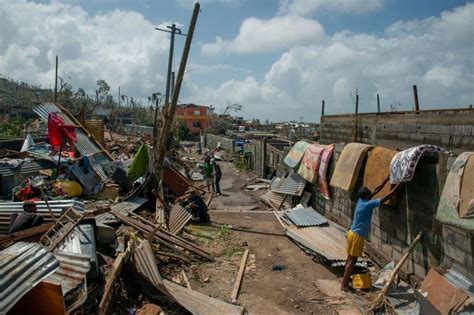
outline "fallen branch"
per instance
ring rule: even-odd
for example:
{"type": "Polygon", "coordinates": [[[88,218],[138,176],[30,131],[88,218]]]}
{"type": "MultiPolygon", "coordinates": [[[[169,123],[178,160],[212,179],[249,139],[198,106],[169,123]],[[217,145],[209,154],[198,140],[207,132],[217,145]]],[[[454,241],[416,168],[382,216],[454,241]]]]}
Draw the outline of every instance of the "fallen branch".
{"type": "Polygon", "coordinates": [[[380,292],[376,297],[371,303],[368,310],[369,312],[373,313],[377,310],[381,309],[382,307],[388,312],[393,311],[393,306],[392,308],[390,304],[386,297],[388,291],[392,285],[399,271],[402,267],[410,255],[413,251],[415,247],[421,239],[422,231],[420,231],[410,246],[407,251],[401,259],[397,264],[391,274],[389,279],[380,292]]]}

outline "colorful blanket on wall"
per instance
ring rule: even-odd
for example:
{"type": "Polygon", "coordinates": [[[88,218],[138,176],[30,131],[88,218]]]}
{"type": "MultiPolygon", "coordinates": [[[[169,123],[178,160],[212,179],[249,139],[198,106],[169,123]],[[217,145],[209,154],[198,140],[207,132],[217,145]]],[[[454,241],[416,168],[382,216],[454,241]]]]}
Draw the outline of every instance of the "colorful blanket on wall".
{"type": "Polygon", "coordinates": [[[318,177],[318,172],[320,164],[321,155],[325,147],[324,145],[315,144],[311,144],[306,150],[301,161],[300,166],[298,170],[298,174],[311,183],[315,183],[318,177]]]}
{"type": "Polygon", "coordinates": [[[338,159],[336,165],[335,169],[330,182],[330,185],[347,191],[352,191],[357,181],[358,175],[367,152],[367,151],[373,147],[370,145],[358,143],[350,143],[345,146],[338,159]]]}
{"type": "Polygon", "coordinates": [[[468,162],[474,160],[474,152],[466,152],[459,155],[453,164],[447,177],[440,199],[437,211],[436,218],[441,222],[474,231],[474,215],[469,216],[461,217],[461,212],[459,208],[462,198],[468,199],[472,200],[474,195],[467,196],[467,193],[462,197],[463,184],[465,178],[474,178],[474,169],[472,164],[467,168],[468,162]]]}
{"type": "Polygon", "coordinates": [[[304,141],[298,141],[292,148],[285,158],[284,160],[285,164],[291,168],[295,169],[297,167],[301,160],[306,150],[310,145],[310,144],[304,141]]]}
{"type": "Polygon", "coordinates": [[[325,147],[323,152],[322,152],[320,164],[318,172],[319,174],[319,189],[321,196],[327,200],[330,200],[331,198],[329,187],[327,180],[327,171],[329,166],[330,160],[333,154],[334,146],[333,144],[332,144],[325,147]]]}
{"type": "MultiPolygon", "coordinates": [[[[390,165],[393,158],[398,152],[396,151],[381,147],[376,147],[371,151],[369,152],[365,168],[363,180],[363,186],[367,187],[372,190],[376,187],[385,179],[390,175],[390,165]]],[[[379,193],[374,196],[374,198],[379,198],[389,193],[391,189],[391,186],[389,182],[387,182],[379,193]]],[[[385,204],[393,204],[393,200],[388,200],[385,204]]]]}
{"type": "Polygon", "coordinates": [[[444,152],[445,150],[437,146],[424,144],[419,146],[413,147],[402,151],[396,154],[393,158],[390,165],[390,184],[396,184],[411,181],[413,177],[418,163],[420,159],[423,155],[433,153],[444,152]]]}

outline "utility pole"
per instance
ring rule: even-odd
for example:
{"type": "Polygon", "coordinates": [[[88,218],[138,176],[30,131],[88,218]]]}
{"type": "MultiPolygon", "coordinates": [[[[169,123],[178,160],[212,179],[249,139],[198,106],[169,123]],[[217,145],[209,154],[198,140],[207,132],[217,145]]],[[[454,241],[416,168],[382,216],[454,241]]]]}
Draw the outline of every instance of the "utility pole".
{"type": "Polygon", "coordinates": [[[171,31],[165,29],[155,28],[157,30],[169,33],[171,34],[170,41],[169,59],[168,64],[167,78],[165,94],[165,101],[164,105],[167,106],[169,102],[171,82],[172,63],[173,61],[174,44],[175,34],[179,35],[186,36],[186,34],[182,34],[180,29],[176,28],[175,24],[170,25],[172,26],[167,26],[171,31]]]}
{"type": "Polygon", "coordinates": [[[380,101],[379,94],[377,94],[377,112],[379,113],[381,112],[380,101]]]}
{"type": "Polygon", "coordinates": [[[186,66],[197,19],[199,13],[200,5],[199,3],[195,3],[194,9],[184,47],[180,64],[174,93],[173,92],[171,103],[166,108],[162,116],[163,118],[163,126],[162,126],[157,150],[156,169],[156,174],[159,181],[162,181],[163,175],[163,165],[169,137],[173,123],[177,104],[186,66]]]}
{"type": "Polygon", "coordinates": [[[413,92],[414,96],[415,110],[417,114],[419,111],[419,103],[417,90],[417,86],[415,85],[413,85],[413,92]]]}
{"type": "Polygon", "coordinates": [[[358,138],[358,114],[359,102],[359,98],[358,91],[356,95],[355,112],[355,131],[354,142],[357,142],[358,138]]]}
{"type": "Polygon", "coordinates": [[[171,72],[171,85],[170,90],[171,96],[174,92],[175,84],[175,72],[173,72],[175,71],[171,72]]]}
{"type": "Polygon", "coordinates": [[[57,98],[58,78],[58,57],[56,54],[55,62],[56,60],[55,67],[55,84],[54,97],[54,101],[57,102],[57,98]]]}
{"type": "Polygon", "coordinates": [[[119,85],[118,92],[118,106],[120,109],[121,101],[121,89],[119,85]]]}
{"type": "Polygon", "coordinates": [[[322,100],[321,111],[321,116],[324,116],[325,114],[325,100],[322,100]]]}

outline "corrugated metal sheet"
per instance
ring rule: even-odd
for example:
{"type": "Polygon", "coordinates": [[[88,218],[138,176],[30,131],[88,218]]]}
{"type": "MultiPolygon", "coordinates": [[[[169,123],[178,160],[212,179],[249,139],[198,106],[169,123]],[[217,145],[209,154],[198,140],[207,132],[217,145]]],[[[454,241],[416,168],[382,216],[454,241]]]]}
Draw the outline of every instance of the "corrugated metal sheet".
{"type": "Polygon", "coordinates": [[[81,167],[80,167],[76,164],[74,164],[69,167],[69,169],[72,173],[84,187],[84,193],[87,194],[92,194],[97,192],[101,186],[102,182],[102,181],[96,173],[95,171],[91,170],[87,173],[84,173],[84,172],[81,167]]]}
{"type": "Polygon", "coordinates": [[[286,178],[281,181],[279,186],[274,189],[271,190],[278,193],[279,193],[296,196],[301,196],[303,193],[304,189],[306,185],[306,180],[296,173],[291,173],[286,178]]]}
{"type": "MultiPolygon", "coordinates": [[[[323,257],[336,267],[343,267],[347,257],[346,248],[345,250],[346,241],[343,230],[342,230],[331,223],[327,226],[298,228],[294,225],[288,226],[286,234],[309,253],[319,255],[323,257]]],[[[358,260],[357,266],[367,266],[367,259],[363,257],[358,260]]]]}
{"type": "MultiPolygon", "coordinates": [[[[111,207],[112,210],[120,213],[127,216],[129,212],[133,212],[147,202],[149,199],[135,196],[127,200],[120,203],[116,204],[111,207]]],[[[104,213],[96,217],[96,224],[104,224],[115,223],[120,222],[112,214],[108,213],[104,213]]]]}
{"type": "Polygon", "coordinates": [[[281,178],[275,177],[271,182],[270,186],[270,190],[272,190],[276,189],[280,186],[281,182],[281,178]]]}
{"type": "Polygon", "coordinates": [[[328,223],[328,221],[325,217],[318,213],[311,207],[307,207],[305,208],[295,208],[290,210],[284,211],[284,215],[292,222],[297,226],[300,227],[316,226],[323,225],[328,223]]]}
{"type": "Polygon", "coordinates": [[[49,161],[25,159],[18,167],[14,168],[11,166],[3,164],[0,164],[0,176],[13,176],[18,173],[22,174],[26,174],[30,175],[32,173],[36,173],[44,169],[48,169],[55,168],[55,164],[49,161]]]}
{"type": "MultiPolygon", "coordinates": [[[[109,157],[103,153],[100,147],[92,140],[88,136],[85,131],[81,128],[76,128],[76,134],[77,140],[75,146],[82,156],[88,156],[90,161],[90,165],[102,180],[106,180],[108,178],[103,169],[101,164],[110,161],[109,157]]],[[[73,124],[73,122],[63,113],[59,107],[54,104],[50,103],[45,103],[39,105],[33,109],[46,123],[48,119],[48,114],[51,112],[55,112],[59,114],[63,117],[66,124],[73,124]]]]}
{"type": "Polygon", "coordinates": [[[271,191],[267,191],[259,197],[261,201],[265,203],[267,205],[275,210],[279,210],[281,204],[281,209],[286,209],[290,207],[290,203],[291,197],[287,197],[285,201],[285,195],[271,191]]]}
{"type": "MultiPolygon", "coordinates": [[[[0,233],[8,233],[10,223],[9,221],[12,213],[19,213],[23,212],[23,202],[0,202],[0,233]]],[[[53,200],[48,202],[50,207],[55,217],[58,218],[62,215],[63,211],[64,211],[72,207],[75,210],[80,211],[84,211],[85,205],[83,202],[76,200],[53,200]]],[[[45,222],[52,222],[50,215],[45,202],[43,201],[35,202],[37,206],[37,214],[43,216],[45,222]]]]}
{"type": "Polygon", "coordinates": [[[61,285],[63,295],[65,295],[73,289],[77,287],[86,277],[87,273],[90,268],[90,256],[82,254],[72,253],[66,253],[55,253],[54,255],[59,262],[59,268],[52,274],[46,278],[46,281],[56,283],[61,285]]]}
{"type": "Polygon", "coordinates": [[[179,233],[183,228],[192,218],[192,214],[187,210],[180,205],[179,204],[175,204],[172,208],[170,212],[169,227],[169,231],[174,234],[179,233]]]}
{"type": "Polygon", "coordinates": [[[157,267],[157,264],[152,250],[150,244],[147,240],[143,240],[136,248],[133,253],[133,258],[134,264],[140,274],[157,288],[162,287],[163,283],[162,282],[161,276],[157,267]]]}
{"type": "Polygon", "coordinates": [[[37,243],[31,243],[19,242],[0,252],[0,314],[5,314],[32,288],[59,268],[59,261],[44,247],[37,243]]]}

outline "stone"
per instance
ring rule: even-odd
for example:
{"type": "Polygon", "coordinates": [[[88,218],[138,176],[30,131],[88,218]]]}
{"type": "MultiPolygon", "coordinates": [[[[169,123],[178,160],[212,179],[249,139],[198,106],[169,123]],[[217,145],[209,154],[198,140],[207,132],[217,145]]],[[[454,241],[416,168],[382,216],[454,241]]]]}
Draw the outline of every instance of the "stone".
{"type": "Polygon", "coordinates": [[[142,308],[137,309],[136,314],[137,315],[159,315],[161,312],[162,311],[160,307],[154,304],[146,304],[141,307],[142,308]]]}

